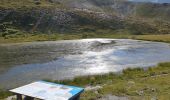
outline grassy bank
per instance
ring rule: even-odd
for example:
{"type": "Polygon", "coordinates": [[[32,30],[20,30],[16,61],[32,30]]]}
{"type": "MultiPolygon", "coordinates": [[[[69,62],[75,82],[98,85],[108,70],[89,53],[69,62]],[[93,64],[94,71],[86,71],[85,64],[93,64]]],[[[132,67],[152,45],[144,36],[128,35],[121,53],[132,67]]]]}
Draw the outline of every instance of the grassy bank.
{"type": "Polygon", "coordinates": [[[170,43],[170,34],[165,34],[161,35],[142,35],[130,36],[130,38],[138,39],[143,40],[151,41],[164,42],[170,43]]]}
{"type": "MultiPolygon", "coordinates": [[[[78,86],[83,87],[92,86],[99,86],[103,87],[95,90],[89,90],[84,92],[81,96],[81,100],[96,100],[100,98],[105,95],[109,94],[119,96],[125,96],[133,100],[140,100],[142,99],[147,100],[151,100],[151,98],[158,98],[155,100],[168,100],[169,97],[170,99],[170,63],[161,63],[156,66],[148,69],[146,70],[138,68],[132,69],[127,69],[122,72],[122,74],[115,74],[113,73],[102,75],[87,76],[74,78],[73,80],[53,81],[52,82],[60,83],[62,84],[78,86]]],[[[8,92],[2,91],[4,92],[0,92],[0,99],[4,98],[10,95],[12,95],[8,92]]]]}
{"type": "Polygon", "coordinates": [[[0,100],[3,100],[4,98],[8,98],[7,97],[12,95],[13,94],[5,90],[0,90],[0,100]]]}
{"type": "Polygon", "coordinates": [[[16,35],[12,36],[12,35],[4,37],[0,37],[0,43],[16,43],[27,42],[42,41],[50,41],[63,40],[78,39],[82,36],[71,34],[66,35],[64,34],[25,34],[23,35],[16,35]]]}
{"type": "Polygon", "coordinates": [[[62,34],[57,34],[59,33],[51,34],[32,34],[28,33],[20,34],[7,35],[3,37],[1,35],[0,40],[0,44],[7,43],[15,43],[26,42],[43,41],[48,41],[65,40],[81,39],[90,38],[109,38],[126,39],[132,39],[145,40],[150,41],[165,42],[170,43],[170,34],[154,35],[132,35],[128,33],[109,33],[111,31],[108,31],[108,33],[92,32],[90,33],[72,33],[66,34],[68,33],[62,34]]]}
{"type": "Polygon", "coordinates": [[[140,100],[142,99],[147,100],[151,100],[151,98],[158,98],[155,100],[168,100],[169,97],[170,99],[170,63],[160,63],[160,64],[154,67],[147,69],[149,70],[144,70],[139,68],[133,69],[128,69],[124,70],[122,74],[119,75],[111,73],[109,74],[103,75],[99,75],[82,77],[78,77],[73,80],[55,81],[53,82],[65,84],[78,86],[85,87],[90,85],[91,86],[96,86],[98,85],[103,87],[101,89],[86,91],[82,94],[81,99],[84,100],[96,100],[105,95],[109,94],[119,96],[124,96],[128,97],[133,100],[140,100]]]}
{"type": "Polygon", "coordinates": [[[42,41],[49,41],[64,40],[82,39],[89,38],[128,38],[129,35],[127,34],[105,34],[89,33],[84,33],[78,34],[80,33],[72,34],[59,34],[55,33],[57,34],[23,34],[15,35],[17,34],[11,35],[7,35],[4,37],[0,37],[0,42],[1,44],[6,43],[14,43],[27,42],[42,41]]]}
{"type": "Polygon", "coordinates": [[[47,0],[1,0],[0,3],[0,8],[11,9],[11,8],[15,9],[20,8],[25,8],[23,7],[28,8],[33,8],[38,7],[36,8],[41,7],[51,7],[58,6],[61,4],[58,2],[53,3],[52,0],[50,3],[50,0],[49,1],[47,0]]]}

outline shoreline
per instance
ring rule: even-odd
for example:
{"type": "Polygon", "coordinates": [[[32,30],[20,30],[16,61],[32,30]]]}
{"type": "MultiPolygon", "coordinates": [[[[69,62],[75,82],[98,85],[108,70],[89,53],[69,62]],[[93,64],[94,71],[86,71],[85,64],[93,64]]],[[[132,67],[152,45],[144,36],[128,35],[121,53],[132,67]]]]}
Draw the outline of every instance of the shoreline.
{"type": "Polygon", "coordinates": [[[36,35],[31,34],[27,36],[11,37],[8,38],[0,37],[0,44],[4,45],[7,44],[23,43],[38,42],[56,41],[69,40],[74,40],[85,39],[102,38],[119,39],[130,39],[139,40],[148,41],[159,42],[170,43],[170,34],[156,35],[124,35],[110,34],[105,35],[105,36],[94,34],[94,36],[90,37],[90,36],[85,38],[84,39],[83,34],[69,34],[71,35],[65,34],[54,34],[50,35],[46,34],[42,34],[36,35]]]}
{"type": "MultiPolygon", "coordinates": [[[[151,67],[146,70],[140,68],[128,69],[124,70],[122,74],[117,74],[113,73],[101,75],[97,75],[83,76],[77,77],[71,80],[67,80],[55,81],[47,80],[47,81],[64,84],[67,85],[72,85],[84,87],[85,88],[90,87],[93,89],[87,90],[82,94],[81,99],[82,100],[97,100],[108,95],[111,95],[121,97],[127,97],[133,100],[138,100],[142,98],[149,99],[153,99],[151,98],[155,97],[160,100],[165,100],[165,99],[170,97],[169,92],[170,94],[170,87],[169,89],[170,81],[170,63],[161,63],[156,66],[151,67]],[[96,89],[95,87],[102,87],[96,89]]],[[[165,35],[160,38],[161,39],[153,40],[154,39],[150,40],[154,35],[148,35],[150,37],[147,37],[147,35],[142,35],[136,37],[132,36],[126,39],[135,39],[148,41],[159,42],[170,43],[170,39],[169,41],[164,40],[164,37],[170,36],[170,35],[165,35]]],[[[11,93],[6,90],[1,90],[0,88],[0,99],[3,99],[8,97],[12,95],[11,93]]],[[[6,45],[10,43],[8,43],[3,44],[6,45]]],[[[25,43],[25,42],[19,42],[21,43],[25,43]]],[[[26,43],[30,43],[31,42],[27,42],[26,43]]],[[[112,38],[115,39],[117,38],[112,38]]],[[[32,41],[35,42],[37,41],[32,41]]],[[[46,41],[41,41],[44,42],[46,41]]]]}
{"type": "MultiPolygon", "coordinates": [[[[161,63],[156,66],[154,66],[145,70],[141,68],[135,68],[133,69],[129,68],[125,70],[123,70],[122,74],[118,74],[112,73],[100,75],[94,75],[75,77],[77,78],[71,79],[58,81],[46,80],[46,81],[58,83],[68,85],[78,86],[86,88],[86,90],[81,96],[81,100],[97,100],[108,95],[111,95],[121,97],[127,97],[133,100],[138,100],[142,98],[142,97],[147,98],[151,98],[155,95],[160,100],[164,100],[163,97],[168,99],[170,91],[170,88],[168,88],[170,84],[170,62],[161,63]]],[[[12,95],[11,93],[6,90],[0,92],[0,99],[3,99],[8,97],[12,95]]]]}
{"type": "Polygon", "coordinates": [[[64,84],[68,85],[72,85],[84,87],[85,88],[90,87],[92,88],[88,90],[83,93],[81,97],[81,100],[97,100],[108,95],[116,96],[121,97],[127,97],[133,100],[137,100],[141,99],[141,97],[147,98],[151,98],[158,93],[160,93],[160,94],[156,96],[158,100],[165,100],[163,99],[162,98],[163,95],[165,99],[166,98],[170,96],[167,94],[166,96],[166,93],[169,93],[170,91],[169,84],[170,80],[168,79],[166,79],[170,77],[170,63],[161,63],[156,66],[154,66],[145,70],[141,68],[130,68],[123,70],[122,74],[117,74],[113,73],[101,75],[83,76],[82,78],[81,76],[73,79],[73,80],[54,81],[50,81],[52,82],[64,84]],[[164,85],[164,87],[161,86],[164,85]]]}

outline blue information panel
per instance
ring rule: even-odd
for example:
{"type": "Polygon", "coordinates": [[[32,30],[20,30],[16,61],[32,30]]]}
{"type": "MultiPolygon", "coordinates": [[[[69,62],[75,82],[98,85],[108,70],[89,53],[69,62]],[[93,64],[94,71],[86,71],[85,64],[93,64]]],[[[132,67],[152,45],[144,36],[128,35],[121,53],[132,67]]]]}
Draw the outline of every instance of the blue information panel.
{"type": "Polygon", "coordinates": [[[71,86],[64,85],[60,84],[50,83],[52,82],[41,81],[37,81],[39,82],[35,82],[18,88],[10,90],[11,92],[24,95],[40,99],[47,100],[70,100],[70,99],[79,95],[84,91],[84,89],[79,87],[71,86]]]}

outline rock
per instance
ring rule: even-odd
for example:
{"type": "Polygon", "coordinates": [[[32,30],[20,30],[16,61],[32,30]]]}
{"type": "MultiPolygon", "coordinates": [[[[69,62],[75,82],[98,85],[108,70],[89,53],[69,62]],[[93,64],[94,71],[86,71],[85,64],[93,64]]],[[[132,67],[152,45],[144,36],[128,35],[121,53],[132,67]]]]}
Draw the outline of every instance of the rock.
{"type": "Polygon", "coordinates": [[[40,5],[41,4],[41,0],[34,0],[34,1],[36,5],[40,5]]]}
{"type": "Polygon", "coordinates": [[[7,98],[3,100],[11,100],[16,99],[16,96],[10,96],[7,98]]]}
{"type": "Polygon", "coordinates": [[[97,90],[102,88],[102,86],[88,86],[84,89],[87,91],[92,90],[97,90]]]}
{"type": "Polygon", "coordinates": [[[154,92],[157,90],[154,88],[152,88],[151,91],[154,92]]]}
{"type": "Polygon", "coordinates": [[[150,99],[152,100],[158,100],[156,96],[155,96],[150,99]]]}
{"type": "Polygon", "coordinates": [[[133,81],[128,81],[128,86],[136,85],[135,84],[135,82],[133,81]]]}
{"type": "Polygon", "coordinates": [[[105,96],[100,99],[97,100],[129,100],[128,97],[122,97],[111,95],[107,95],[105,96]]]}
{"type": "Polygon", "coordinates": [[[99,94],[97,90],[94,91],[95,94],[99,94]]]}
{"type": "Polygon", "coordinates": [[[144,94],[144,91],[140,90],[142,91],[137,91],[137,94],[141,96],[144,94]]]}

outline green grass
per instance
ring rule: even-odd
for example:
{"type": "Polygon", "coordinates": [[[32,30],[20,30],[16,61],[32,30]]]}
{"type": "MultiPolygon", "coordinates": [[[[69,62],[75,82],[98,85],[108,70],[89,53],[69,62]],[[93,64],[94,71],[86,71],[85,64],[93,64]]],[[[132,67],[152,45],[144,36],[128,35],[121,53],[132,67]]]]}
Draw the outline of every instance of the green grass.
{"type": "Polygon", "coordinates": [[[81,36],[72,34],[67,34],[69,35],[65,34],[31,34],[27,33],[29,34],[11,35],[9,35],[4,37],[0,37],[0,43],[15,43],[26,42],[41,41],[49,41],[64,40],[77,39],[81,38],[81,36]]]}
{"type": "Polygon", "coordinates": [[[14,8],[12,9],[27,7],[25,8],[29,8],[38,7],[36,8],[41,7],[51,7],[61,5],[58,3],[49,2],[48,0],[0,0],[0,8],[7,8],[5,9],[14,8]]]}
{"type": "Polygon", "coordinates": [[[0,90],[0,100],[3,100],[4,98],[8,98],[7,97],[12,95],[13,94],[9,92],[4,90],[0,90]]]}
{"type": "Polygon", "coordinates": [[[51,81],[54,82],[59,83],[84,87],[89,86],[94,86],[99,85],[104,87],[95,91],[99,91],[96,94],[94,90],[84,92],[81,97],[82,100],[96,100],[101,97],[105,95],[110,94],[120,96],[126,96],[133,100],[140,100],[143,98],[147,99],[145,100],[150,100],[152,97],[157,96],[155,97],[159,100],[168,100],[168,99],[170,96],[170,63],[161,63],[155,67],[149,68],[149,69],[145,71],[145,70],[139,68],[131,69],[127,69],[122,72],[122,74],[113,74],[113,73],[102,75],[87,76],[83,77],[78,77],[72,80],[55,81],[51,81]]]}
{"type": "MultiPolygon", "coordinates": [[[[89,90],[84,92],[81,96],[81,100],[96,100],[101,97],[108,94],[119,96],[125,96],[133,100],[142,100],[140,99],[144,98],[144,100],[151,100],[152,97],[156,97],[157,99],[158,100],[168,100],[170,97],[170,63],[161,63],[154,67],[151,67],[146,70],[140,68],[136,68],[132,69],[130,68],[123,71],[119,74],[112,73],[108,74],[100,75],[87,76],[83,76],[77,77],[71,80],[53,81],[49,81],[52,82],[61,83],[61,84],[77,86],[84,87],[84,88],[87,86],[96,86],[98,85],[104,87],[96,90],[89,90]]],[[[8,96],[12,95],[12,94],[6,91],[1,91],[0,94],[0,99],[4,98],[8,96]]]]}
{"type": "Polygon", "coordinates": [[[9,34],[0,33],[0,44],[5,43],[15,43],[26,42],[43,41],[48,41],[65,40],[81,39],[90,38],[128,38],[129,34],[127,33],[124,34],[120,33],[116,32],[118,33],[113,33],[113,31],[109,30],[98,30],[95,32],[87,32],[71,33],[62,33],[64,34],[58,33],[48,34],[36,33],[32,33],[34,34],[30,33],[20,32],[21,31],[14,33],[11,34],[7,33],[9,34]]]}
{"type": "Polygon", "coordinates": [[[150,41],[165,42],[170,43],[170,34],[154,35],[132,35],[127,32],[126,34],[126,31],[123,35],[123,33],[112,33],[112,32],[108,30],[107,33],[102,32],[102,30],[100,30],[96,32],[82,33],[72,33],[66,34],[68,33],[61,34],[57,33],[53,34],[39,34],[21,33],[7,35],[3,37],[1,35],[0,40],[0,44],[5,43],[15,43],[26,42],[43,41],[48,41],[65,40],[81,39],[90,38],[108,38],[125,39],[130,39],[145,40],[150,41]]]}
{"type": "Polygon", "coordinates": [[[151,41],[164,42],[170,43],[170,34],[163,34],[161,35],[142,35],[130,36],[129,38],[137,39],[151,41]]]}

